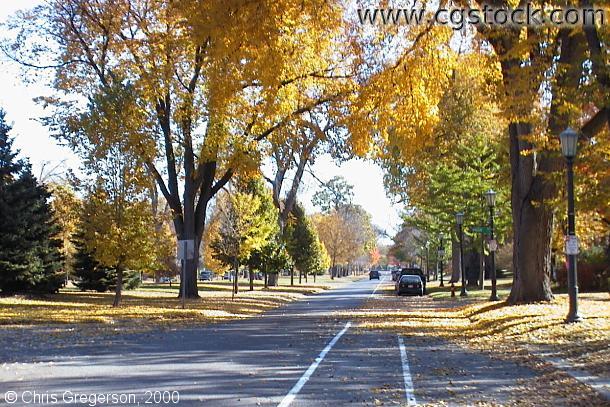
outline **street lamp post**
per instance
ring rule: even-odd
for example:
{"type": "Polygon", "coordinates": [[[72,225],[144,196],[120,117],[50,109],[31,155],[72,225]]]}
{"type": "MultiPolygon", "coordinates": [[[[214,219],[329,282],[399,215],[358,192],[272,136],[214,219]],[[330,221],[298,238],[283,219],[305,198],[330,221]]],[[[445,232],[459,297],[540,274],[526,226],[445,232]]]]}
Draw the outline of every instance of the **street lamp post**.
{"type": "Polygon", "coordinates": [[[466,283],[464,263],[463,244],[463,227],[464,213],[459,211],[456,215],[456,222],[458,226],[459,241],[460,251],[460,268],[462,284],[461,289],[460,296],[464,297],[468,295],[466,288],[466,283]]]}
{"type": "Polygon", "coordinates": [[[443,270],[443,259],[445,254],[443,244],[443,237],[441,234],[440,238],[440,242],[438,250],[438,256],[440,264],[440,268],[439,273],[440,271],[440,287],[444,287],[443,270]]]}
{"type": "Polygon", "coordinates": [[[494,210],[496,199],[496,192],[490,189],[485,193],[486,200],[489,208],[490,216],[490,257],[491,277],[492,283],[490,301],[498,301],[499,299],[497,295],[497,286],[495,258],[495,252],[497,248],[497,244],[495,240],[494,231],[494,210]]]}
{"type": "Polygon", "coordinates": [[[575,225],[574,181],[573,164],[576,155],[578,138],[578,133],[572,129],[568,128],[560,134],[560,139],[562,152],[567,162],[567,187],[568,209],[568,231],[566,239],[566,253],[568,257],[568,280],[569,310],[566,322],[570,323],[579,322],[583,319],[578,312],[578,291],[577,268],[578,241],[576,236],[575,225]]]}

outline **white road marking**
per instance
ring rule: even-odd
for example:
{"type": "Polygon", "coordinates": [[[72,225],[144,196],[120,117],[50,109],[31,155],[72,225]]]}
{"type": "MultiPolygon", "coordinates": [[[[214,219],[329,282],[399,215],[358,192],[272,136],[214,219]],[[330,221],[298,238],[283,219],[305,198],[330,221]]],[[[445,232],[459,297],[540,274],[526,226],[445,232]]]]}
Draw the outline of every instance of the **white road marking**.
{"type": "Polygon", "coordinates": [[[405,392],[407,400],[409,406],[413,406],[418,405],[414,395],[414,389],[411,376],[406,352],[403,340],[399,335],[398,340],[399,345],[402,364],[403,376],[405,388],[405,392]]]}
{"type": "Polygon", "coordinates": [[[351,322],[347,322],[344,328],[338,333],[334,337],[321,352],[319,355],[288,393],[283,399],[277,407],[286,407],[290,405],[296,396],[309,379],[312,374],[314,373],[318,366],[323,360],[327,354],[341,337],[349,328],[351,326],[351,322]]]}
{"type": "Polygon", "coordinates": [[[375,288],[371,294],[370,293],[369,298],[372,298],[375,294],[381,283],[385,281],[385,277],[384,279],[380,279],[377,284],[375,288]]]}

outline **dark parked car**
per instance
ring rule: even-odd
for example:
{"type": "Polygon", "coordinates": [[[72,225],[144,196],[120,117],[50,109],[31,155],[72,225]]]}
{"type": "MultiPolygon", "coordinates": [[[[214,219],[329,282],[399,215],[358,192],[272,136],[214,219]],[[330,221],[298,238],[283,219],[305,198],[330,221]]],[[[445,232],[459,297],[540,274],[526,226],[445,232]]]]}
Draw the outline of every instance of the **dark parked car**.
{"type": "Polygon", "coordinates": [[[402,275],[398,281],[396,282],[395,289],[397,295],[408,294],[422,296],[424,295],[424,284],[421,278],[417,275],[402,275]]]}
{"type": "Polygon", "coordinates": [[[214,277],[214,273],[212,271],[208,270],[201,270],[199,273],[199,280],[202,281],[212,281],[214,277]]]}
{"type": "Polygon", "coordinates": [[[426,277],[424,273],[420,268],[414,267],[406,267],[408,268],[404,268],[400,271],[399,276],[410,275],[414,275],[419,276],[422,282],[423,286],[423,292],[424,296],[427,292],[426,291],[426,277]]]}
{"type": "Polygon", "coordinates": [[[369,273],[369,278],[370,280],[375,279],[380,279],[380,275],[378,270],[371,270],[369,273]]]}

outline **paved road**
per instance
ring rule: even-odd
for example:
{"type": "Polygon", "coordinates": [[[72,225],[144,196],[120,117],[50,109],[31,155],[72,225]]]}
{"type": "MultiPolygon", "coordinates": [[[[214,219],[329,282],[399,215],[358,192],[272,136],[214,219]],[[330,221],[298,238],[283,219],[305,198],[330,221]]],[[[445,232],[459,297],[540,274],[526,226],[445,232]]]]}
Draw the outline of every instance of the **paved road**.
{"type": "MultiPolygon", "coordinates": [[[[235,406],[239,405],[308,406],[357,404],[362,405],[386,405],[435,403],[444,400],[449,404],[460,405],[461,396],[475,397],[480,401],[502,402],[520,379],[529,379],[535,374],[524,368],[504,362],[490,361],[486,356],[470,353],[436,340],[398,338],[395,334],[363,330],[350,325],[350,321],[333,318],[330,312],[356,308],[378,288],[378,281],[362,280],[285,306],[255,318],[197,328],[150,334],[125,335],[107,346],[88,346],[65,350],[51,349],[18,355],[19,363],[6,363],[0,367],[0,406],[16,394],[19,400],[13,405],[41,405],[35,401],[45,401],[49,404],[94,405],[91,399],[82,399],[80,404],[74,401],[75,395],[107,394],[95,397],[99,404],[141,405],[165,399],[179,395],[179,405],[235,406]],[[110,397],[111,403],[100,403],[100,397],[110,397]]],[[[387,275],[382,277],[382,284],[392,284],[387,275]]]]}

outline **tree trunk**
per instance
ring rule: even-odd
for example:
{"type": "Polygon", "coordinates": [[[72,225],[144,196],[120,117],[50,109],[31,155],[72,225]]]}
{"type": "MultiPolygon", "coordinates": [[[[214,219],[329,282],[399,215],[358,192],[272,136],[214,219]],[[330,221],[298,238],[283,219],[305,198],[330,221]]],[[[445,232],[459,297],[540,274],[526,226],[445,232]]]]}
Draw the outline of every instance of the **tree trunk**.
{"type": "Polygon", "coordinates": [[[182,290],[182,283],[186,284],[185,289],[185,297],[193,299],[199,298],[197,283],[197,271],[199,259],[196,252],[195,257],[197,258],[186,260],[185,278],[183,283],[182,278],[181,280],[180,290],[182,290]]]}
{"type": "Polygon", "coordinates": [[[233,290],[234,294],[237,294],[239,290],[238,282],[239,278],[239,266],[237,262],[236,261],[234,268],[234,273],[233,290]]]}
{"type": "MultiPolygon", "coordinates": [[[[531,149],[532,145],[520,137],[531,133],[531,126],[524,123],[512,123],[509,127],[512,189],[513,231],[514,235],[513,258],[513,266],[514,276],[512,289],[509,298],[509,303],[548,301],[554,297],[551,291],[552,255],[551,248],[554,213],[548,202],[557,196],[558,188],[552,181],[546,178],[550,173],[561,169],[561,158],[547,151],[543,152],[539,158],[531,154],[523,156],[519,152],[531,149]]],[[[574,35],[571,29],[562,29],[560,33],[561,51],[559,62],[564,68],[558,75],[552,90],[552,100],[548,128],[550,134],[555,137],[569,125],[573,118],[564,106],[570,96],[569,90],[577,87],[581,79],[582,64],[585,59],[585,37],[581,34],[574,35]]]]}
{"type": "MultiPolygon", "coordinates": [[[[530,133],[530,125],[523,123],[512,123],[509,127],[512,189],[513,247],[513,283],[509,299],[509,303],[548,301],[553,298],[550,279],[551,265],[551,244],[553,217],[553,213],[544,200],[548,197],[549,181],[545,182],[542,176],[537,174],[535,158],[533,154],[521,155],[522,151],[531,148],[530,144],[523,140],[522,136],[530,133]]],[[[540,167],[547,163],[542,161],[550,158],[541,157],[540,167]]]]}
{"type": "MultiPolygon", "coordinates": [[[[511,193],[514,241],[513,252],[513,284],[509,298],[510,303],[545,301],[553,299],[551,288],[551,252],[552,230],[554,214],[549,202],[557,196],[557,186],[548,178],[551,173],[560,169],[558,157],[547,151],[543,151],[539,157],[531,153],[522,156],[521,151],[532,150],[533,145],[521,137],[531,133],[531,125],[527,123],[511,123],[509,127],[511,172],[512,188],[511,193]]],[[[555,83],[552,88],[552,99],[548,127],[549,134],[556,137],[575,119],[565,107],[566,102],[572,103],[570,90],[578,86],[582,77],[582,65],[586,58],[585,38],[582,33],[575,33],[569,28],[562,28],[559,34],[561,42],[559,64],[563,69],[558,72],[555,83]]],[[[517,79],[510,72],[518,65],[519,61],[503,61],[504,82],[510,87],[517,79]]],[[[538,88],[531,93],[536,97],[538,88]]],[[[537,33],[532,32],[535,40],[537,33]]]]}
{"type": "Polygon", "coordinates": [[[266,271],[264,273],[264,287],[265,289],[268,288],[268,275],[266,271]]]}
{"type": "Polygon", "coordinates": [[[250,282],[249,289],[250,291],[254,291],[254,274],[252,270],[249,270],[249,284],[250,282]]]}
{"type": "Polygon", "coordinates": [[[184,260],[185,262],[183,274],[180,283],[180,294],[184,289],[185,298],[195,299],[199,297],[197,282],[197,272],[199,261],[199,255],[201,240],[202,226],[200,233],[196,233],[195,218],[194,201],[187,205],[186,192],[185,190],[184,221],[174,222],[176,229],[178,240],[194,240],[194,258],[184,260]]]}
{"type": "Polygon", "coordinates": [[[293,286],[294,286],[294,267],[291,267],[290,272],[290,277],[291,281],[290,285],[293,286]]]}
{"type": "Polygon", "coordinates": [[[449,283],[454,283],[459,282],[461,278],[460,259],[460,248],[458,239],[452,236],[451,245],[452,243],[452,259],[451,263],[452,267],[452,274],[449,283]]]}
{"type": "Polygon", "coordinates": [[[119,265],[118,267],[117,265],[117,278],[115,290],[115,295],[113,303],[113,307],[118,307],[121,305],[122,297],[123,275],[123,266],[119,265]]]}
{"type": "Polygon", "coordinates": [[[270,273],[268,277],[268,286],[278,286],[278,279],[279,273],[270,273]]]}

